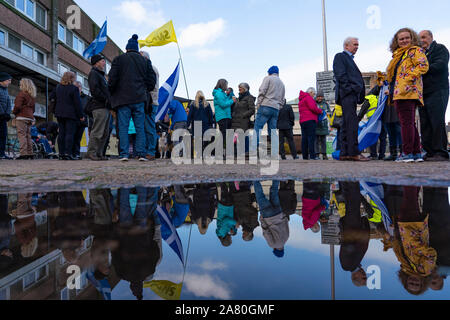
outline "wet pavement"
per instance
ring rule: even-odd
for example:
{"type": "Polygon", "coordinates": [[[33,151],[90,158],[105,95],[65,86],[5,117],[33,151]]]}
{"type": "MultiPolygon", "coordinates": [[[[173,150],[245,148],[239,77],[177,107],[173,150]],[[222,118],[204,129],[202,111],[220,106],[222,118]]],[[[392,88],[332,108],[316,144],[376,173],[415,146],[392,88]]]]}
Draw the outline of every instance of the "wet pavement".
{"type": "Polygon", "coordinates": [[[163,300],[329,300],[334,299],[379,300],[450,299],[450,218],[449,187],[409,186],[378,184],[363,180],[358,182],[330,180],[318,181],[274,181],[197,184],[155,187],[112,188],[57,192],[17,193],[0,194],[0,300],[50,299],[55,300],[163,300]]]}

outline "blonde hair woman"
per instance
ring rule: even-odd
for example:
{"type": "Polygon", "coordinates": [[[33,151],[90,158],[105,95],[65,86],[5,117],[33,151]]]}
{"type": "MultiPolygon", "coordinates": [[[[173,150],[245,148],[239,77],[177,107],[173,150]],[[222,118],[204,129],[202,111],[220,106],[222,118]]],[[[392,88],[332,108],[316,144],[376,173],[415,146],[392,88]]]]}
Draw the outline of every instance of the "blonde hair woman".
{"type": "Polygon", "coordinates": [[[15,106],[12,113],[16,116],[16,121],[17,133],[20,145],[20,156],[18,160],[34,159],[31,135],[31,126],[35,123],[34,112],[35,112],[36,88],[32,80],[25,78],[20,81],[20,91],[15,100],[15,106]]]}
{"type": "Polygon", "coordinates": [[[74,149],[73,147],[76,133],[80,121],[84,121],[84,118],[82,109],[79,89],[74,84],[76,77],[73,72],[66,72],[62,77],[60,84],[52,94],[50,99],[56,101],[55,114],[58,121],[59,127],[58,145],[59,149],[60,160],[75,160],[74,149]]]}
{"type": "Polygon", "coordinates": [[[194,122],[202,122],[202,135],[209,129],[213,128],[214,124],[214,118],[211,106],[207,101],[202,91],[198,91],[194,100],[189,107],[188,120],[188,127],[193,134],[194,132],[194,122]]]}

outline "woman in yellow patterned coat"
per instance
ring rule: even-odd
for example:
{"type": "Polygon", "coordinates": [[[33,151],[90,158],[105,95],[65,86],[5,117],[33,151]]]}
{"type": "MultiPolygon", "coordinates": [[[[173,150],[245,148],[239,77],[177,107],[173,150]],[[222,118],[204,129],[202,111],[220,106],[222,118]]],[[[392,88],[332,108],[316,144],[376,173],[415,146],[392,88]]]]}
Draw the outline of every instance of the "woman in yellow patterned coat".
{"type": "Polygon", "coordinates": [[[407,28],[403,28],[396,33],[391,43],[391,50],[393,54],[393,58],[390,63],[387,70],[387,75],[390,86],[390,98],[393,102],[397,111],[400,121],[402,131],[403,147],[403,153],[397,160],[397,162],[424,162],[421,153],[419,133],[415,124],[415,116],[416,106],[423,107],[424,103],[423,98],[423,83],[422,76],[428,72],[429,66],[427,58],[423,49],[419,47],[419,39],[416,32],[407,28]]]}

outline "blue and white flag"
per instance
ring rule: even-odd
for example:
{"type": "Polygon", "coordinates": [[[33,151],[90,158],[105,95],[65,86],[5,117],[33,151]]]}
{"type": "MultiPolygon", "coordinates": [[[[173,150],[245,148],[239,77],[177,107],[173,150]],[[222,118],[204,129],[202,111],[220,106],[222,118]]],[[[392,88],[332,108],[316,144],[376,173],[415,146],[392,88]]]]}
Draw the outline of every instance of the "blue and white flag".
{"type": "Polygon", "coordinates": [[[169,78],[163,85],[159,90],[159,99],[158,97],[159,106],[157,114],[155,118],[156,122],[164,120],[164,118],[167,113],[169,106],[173,99],[178,85],[180,72],[180,64],[179,62],[175,70],[169,78]]]}
{"type": "Polygon", "coordinates": [[[95,39],[83,53],[84,58],[88,59],[97,54],[101,53],[105,47],[107,43],[107,21],[105,21],[99,33],[95,39]]]}
{"type": "Polygon", "coordinates": [[[359,150],[360,152],[376,144],[377,143],[382,130],[382,115],[383,115],[388,97],[385,92],[388,88],[387,86],[383,86],[381,89],[378,102],[378,106],[375,112],[368,122],[360,126],[360,132],[358,136],[359,150]]]}
{"type": "Polygon", "coordinates": [[[161,226],[161,234],[163,238],[166,242],[172,249],[177,255],[180,259],[183,265],[185,264],[182,243],[176,229],[173,224],[172,220],[168,213],[166,209],[158,205],[156,210],[160,218],[161,226]]]}
{"type": "Polygon", "coordinates": [[[86,275],[88,280],[90,281],[93,286],[97,289],[97,291],[101,293],[105,301],[106,300],[111,300],[111,287],[107,279],[97,280],[94,275],[94,272],[91,270],[89,270],[86,275]]]}
{"type": "Polygon", "coordinates": [[[381,184],[372,183],[364,181],[360,181],[360,187],[362,196],[368,195],[370,198],[376,205],[381,212],[383,221],[386,230],[392,237],[394,234],[394,230],[393,225],[392,227],[393,222],[389,214],[388,210],[383,201],[384,196],[384,192],[383,188],[381,184]]]}

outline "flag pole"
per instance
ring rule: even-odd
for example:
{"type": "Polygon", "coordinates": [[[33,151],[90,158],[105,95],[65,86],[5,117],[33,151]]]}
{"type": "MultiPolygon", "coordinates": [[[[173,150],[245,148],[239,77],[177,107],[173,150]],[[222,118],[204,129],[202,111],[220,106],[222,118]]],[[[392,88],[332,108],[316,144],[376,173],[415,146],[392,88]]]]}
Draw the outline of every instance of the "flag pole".
{"type": "Polygon", "coordinates": [[[184,66],[181,53],[180,47],[177,41],[177,45],[180,59],[181,63],[182,69],[185,85],[187,96],[188,99],[190,100],[188,89],[186,78],[184,67],[184,66]]]}

